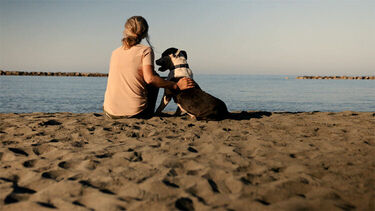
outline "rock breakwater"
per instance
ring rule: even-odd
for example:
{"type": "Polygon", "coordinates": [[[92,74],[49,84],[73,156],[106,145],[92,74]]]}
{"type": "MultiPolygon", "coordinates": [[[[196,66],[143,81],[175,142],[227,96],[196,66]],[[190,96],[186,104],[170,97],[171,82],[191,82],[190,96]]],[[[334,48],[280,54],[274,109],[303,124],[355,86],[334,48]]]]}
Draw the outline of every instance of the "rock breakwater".
{"type": "Polygon", "coordinates": [[[72,72],[35,72],[17,71],[6,71],[0,70],[0,75],[11,76],[56,76],[75,77],[108,77],[108,74],[106,73],[90,73],[72,72]]]}
{"type": "Polygon", "coordinates": [[[343,79],[346,80],[375,80],[375,76],[299,76],[295,78],[298,79],[320,79],[337,80],[343,79]]]}

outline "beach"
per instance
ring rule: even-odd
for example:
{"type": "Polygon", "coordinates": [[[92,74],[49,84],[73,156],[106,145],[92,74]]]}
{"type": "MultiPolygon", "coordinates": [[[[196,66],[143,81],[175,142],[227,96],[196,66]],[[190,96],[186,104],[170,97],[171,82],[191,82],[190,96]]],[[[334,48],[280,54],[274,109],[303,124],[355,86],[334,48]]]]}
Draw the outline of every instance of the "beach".
{"type": "Polygon", "coordinates": [[[70,210],[375,210],[375,112],[303,112],[299,113],[277,112],[244,111],[232,113],[231,118],[221,121],[196,121],[187,116],[177,117],[166,115],[145,120],[141,119],[109,119],[102,113],[0,113],[0,210],[47,210],[51,209],[70,210]]]}

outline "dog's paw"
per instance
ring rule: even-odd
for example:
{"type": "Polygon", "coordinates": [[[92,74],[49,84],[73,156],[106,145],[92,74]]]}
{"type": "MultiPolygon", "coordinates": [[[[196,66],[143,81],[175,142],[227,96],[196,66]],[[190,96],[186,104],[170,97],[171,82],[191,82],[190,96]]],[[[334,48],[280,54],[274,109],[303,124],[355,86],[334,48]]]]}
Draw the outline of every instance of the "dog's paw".
{"type": "Polygon", "coordinates": [[[194,120],[197,120],[197,117],[195,115],[189,114],[190,118],[194,120]]]}

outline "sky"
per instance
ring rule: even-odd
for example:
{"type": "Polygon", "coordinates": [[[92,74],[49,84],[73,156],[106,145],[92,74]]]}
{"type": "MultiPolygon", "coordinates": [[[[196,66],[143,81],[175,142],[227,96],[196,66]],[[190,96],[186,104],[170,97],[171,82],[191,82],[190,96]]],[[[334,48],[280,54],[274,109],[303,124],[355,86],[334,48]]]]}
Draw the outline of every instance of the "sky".
{"type": "Polygon", "coordinates": [[[164,50],[170,47],[175,47],[187,51],[190,68],[197,74],[248,74],[281,75],[375,75],[375,0],[260,0],[254,1],[218,0],[214,1],[190,0],[173,1],[161,0],[103,1],[63,0],[0,0],[0,70],[67,72],[96,72],[107,73],[111,52],[120,45],[125,22],[130,16],[139,15],[145,17],[149,25],[149,34],[157,59],[164,50]]]}

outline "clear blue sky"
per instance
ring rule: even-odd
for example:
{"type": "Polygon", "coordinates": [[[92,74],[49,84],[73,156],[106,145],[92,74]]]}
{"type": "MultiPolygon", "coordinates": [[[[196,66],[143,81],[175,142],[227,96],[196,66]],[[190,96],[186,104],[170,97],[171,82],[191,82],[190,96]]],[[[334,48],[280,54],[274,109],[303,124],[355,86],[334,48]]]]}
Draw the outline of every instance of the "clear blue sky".
{"type": "Polygon", "coordinates": [[[143,1],[87,1],[73,0],[69,1],[59,0],[14,0],[10,1],[0,0],[0,69],[7,70],[42,71],[54,71],[107,72],[111,51],[120,45],[124,24],[127,18],[134,15],[140,15],[146,18],[150,26],[149,34],[155,49],[156,59],[167,48],[172,46],[186,50],[189,57],[188,61],[193,72],[199,74],[252,74],[339,75],[375,75],[375,1],[317,0],[299,0],[215,1],[159,1],[155,0],[143,1]]]}

